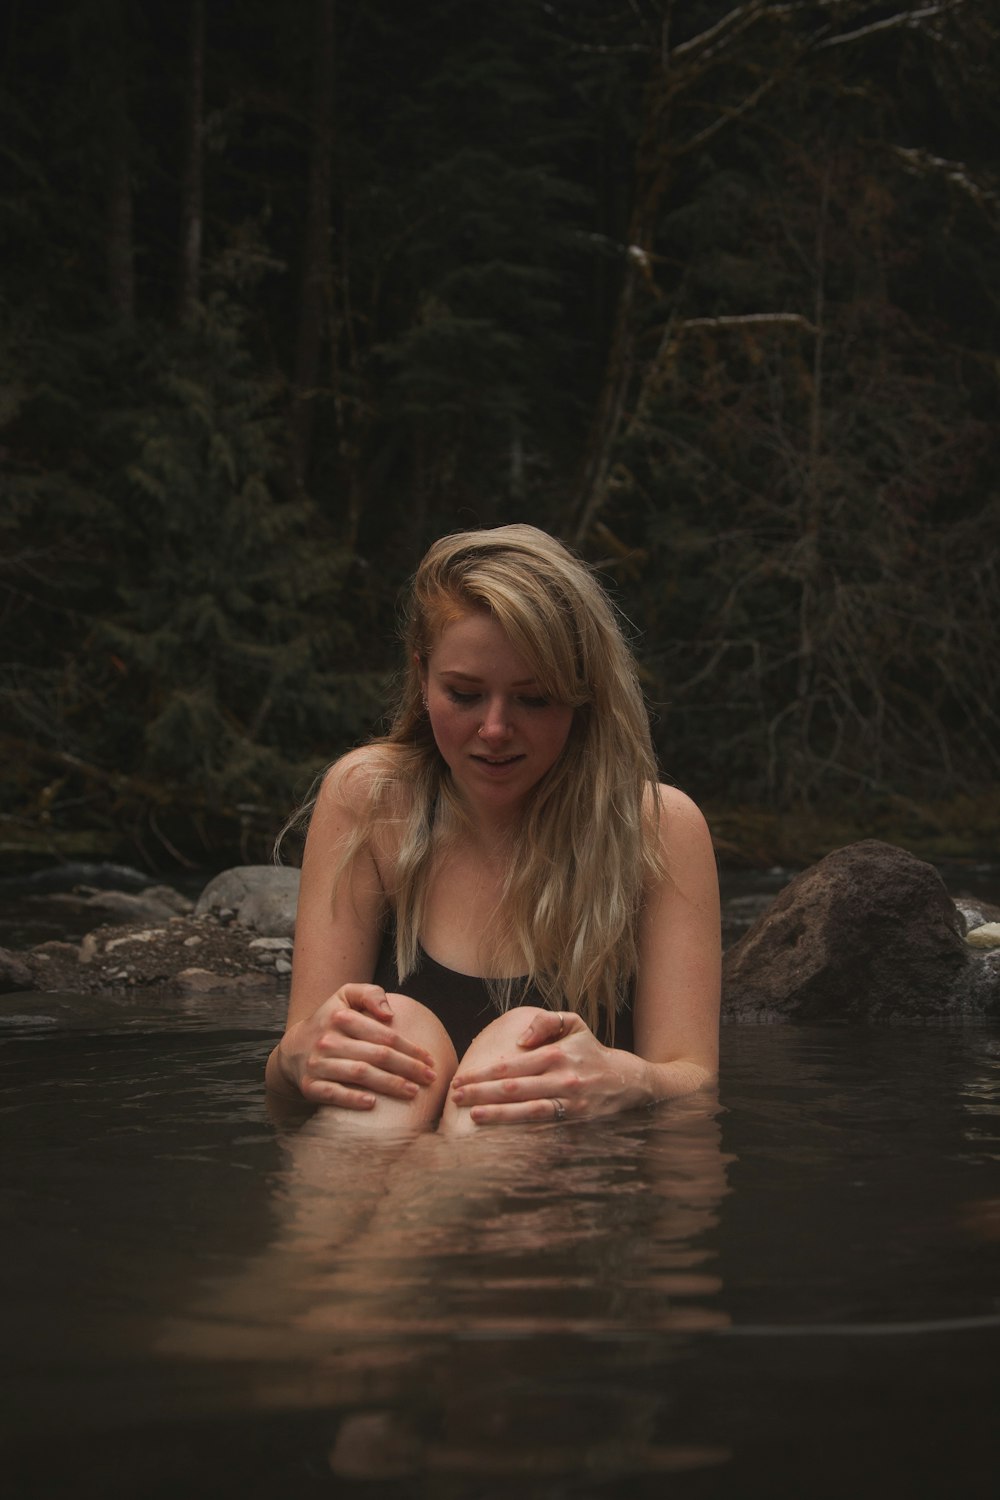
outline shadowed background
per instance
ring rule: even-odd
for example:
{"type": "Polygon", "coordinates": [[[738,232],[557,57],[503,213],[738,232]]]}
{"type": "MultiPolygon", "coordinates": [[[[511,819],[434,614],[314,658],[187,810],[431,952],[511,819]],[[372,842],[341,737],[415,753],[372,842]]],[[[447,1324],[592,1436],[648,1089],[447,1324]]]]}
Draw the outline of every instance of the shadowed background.
{"type": "Polygon", "coordinates": [[[320,766],[377,726],[389,700],[397,592],[432,537],[455,528],[526,519],[566,538],[599,568],[634,627],[664,773],[706,804],[724,856],[750,862],[813,857],[863,831],[945,858],[995,848],[998,824],[997,345],[996,4],[711,3],[357,0],[129,5],[122,0],[46,0],[12,6],[0,37],[2,511],[0,515],[0,848],[9,867],[83,854],[167,864],[259,857],[320,766]]]}

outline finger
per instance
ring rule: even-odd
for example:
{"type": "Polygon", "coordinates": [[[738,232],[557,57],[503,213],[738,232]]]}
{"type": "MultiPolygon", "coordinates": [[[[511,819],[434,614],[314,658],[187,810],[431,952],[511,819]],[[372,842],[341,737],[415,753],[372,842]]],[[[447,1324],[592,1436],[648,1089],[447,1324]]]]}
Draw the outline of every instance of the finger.
{"type": "Polygon", "coordinates": [[[451,1089],[451,1098],[458,1107],[473,1108],[482,1105],[518,1104],[539,1099],[550,1102],[554,1097],[577,1093],[580,1086],[576,1075],[569,1073],[553,1073],[543,1079],[536,1076],[514,1077],[471,1084],[467,1082],[451,1089]]]}
{"type": "Polygon", "coordinates": [[[478,1126],[494,1126],[520,1124],[550,1124],[561,1123],[567,1117],[568,1111],[563,1111],[562,1115],[557,1115],[551,1098],[541,1098],[514,1105],[494,1105],[477,1106],[470,1111],[471,1119],[478,1126]]]}
{"type": "Polygon", "coordinates": [[[324,1076],[342,1076],[341,1063],[365,1067],[375,1074],[390,1074],[411,1082],[416,1086],[427,1086],[435,1081],[436,1073],[432,1064],[424,1061],[422,1057],[411,1057],[384,1039],[372,1042],[361,1039],[334,1036],[321,1039],[311,1060],[311,1071],[318,1071],[324,1076]]]}
{"type": "Polygon", "coordinates": [[[322,1079],[309,1079],[303,1081],[301,1092],[304,1098],[312,1104],[325,1105],[352,1110],[358,1112],[370,1111],[376,1104],[376,1099],[373,1094],[345,1086],[332,1080],[322,1079]]]}
{"type": "Polygon", "coordinates": [[[327,1030],[322,1036],[318,1045],[323,1049],[339,1049],[346,1038],[389,1048],[432,1068],[435,1060],[429,1051],[408,1039],[382,1021],[375,1020],[359,1011],[346,1009],[337,1011],[329,1020],[327,1030]]]}
{"type": "Polygon", "coordinates": [[[373,984],[350,983],[341,987],[337,994],[351,1009],[365,1011],[383,1021],[392,1019],[394,1013],[383,988],[373,984]]]}
{"type": "Polygon", "coordinates": [[[584,1026],[580,1017],[573,1012],[561,1011],[553,1011],[536,1015],[526,1029],[518,1038],[518,1045],[523,1048],[535,1048],[559,1040],[584,1026]]]}
{"type": "Polygon", "coordinates": [[[404,1100],[413,1099],[420,1092],[421,1084],[395,1073],[381,1069],[362,1059],[341,1056],[328,1059],[323,1063],[321,1075],[324,1082],[341,1084],[373,1095],[404,1100]]]}
{"type": "Polygon", "coordinates": [[[487,1082],[495,1082],[503,1079],[536,1077],[562,1062],[563,1056],[559,1049],[553,1047],[545,1051],[535,1050],[528,1053],[495,1061],[479,1069],[464,1070],[453,1077],[452,1089],[487,1082]]]}

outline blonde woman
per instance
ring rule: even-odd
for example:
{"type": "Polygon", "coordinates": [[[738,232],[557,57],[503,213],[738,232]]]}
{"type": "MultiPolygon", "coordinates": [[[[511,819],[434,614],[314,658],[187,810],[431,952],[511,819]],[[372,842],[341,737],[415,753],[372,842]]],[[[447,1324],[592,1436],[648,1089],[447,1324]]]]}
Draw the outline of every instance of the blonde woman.
{"type": "Polygon", "coordinates": [[[647,719],[633,659],[607,597],[587,567],[555,539],[528,525],[515,525],[448,536],[432,545],[414,577],[407,608],[405,681],[389,735],[343,756],[327,773],[312,808],[302,870],[287,1031],[269,1058],[266,1082],[274,1092],[335,1113],[337,1127],[353,1133],[479,1130],[496,1125],[568,1121],[607,1115],[692,1092],[714,1078],[717,1066],[720,977],[719,901],[714,851],[703,816],[685,794],[658,783],[647,719]]]}

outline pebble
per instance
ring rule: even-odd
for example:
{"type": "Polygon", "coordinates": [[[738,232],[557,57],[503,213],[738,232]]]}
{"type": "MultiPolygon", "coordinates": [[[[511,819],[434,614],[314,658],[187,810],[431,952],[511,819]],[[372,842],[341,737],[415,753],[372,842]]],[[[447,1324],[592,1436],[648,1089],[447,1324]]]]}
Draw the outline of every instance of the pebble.
{"type": "Polygon", "coordinates": [[[973,947],[984,948],[1000,948],[1000,922],[990,922],[975,928],[966,935],[966,943],[973,947]]]}
{"type": "Polygon", "coordinates": [[[163,935],[164,929],[160,928],[127,933],[120,937],[109,940],[105,945],[105,953],[109,953],[116,948],[122,945],[132,943],[148,943],[163,935]]]}

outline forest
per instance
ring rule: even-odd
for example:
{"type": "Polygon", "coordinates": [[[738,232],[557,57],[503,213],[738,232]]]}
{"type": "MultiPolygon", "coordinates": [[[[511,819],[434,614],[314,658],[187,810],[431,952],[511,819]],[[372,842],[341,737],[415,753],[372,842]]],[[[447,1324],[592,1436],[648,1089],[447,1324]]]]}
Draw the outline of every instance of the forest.
{"type": "Polygon", "coordinates": [[[288,0],[12,1],[0,38],[2,284],[0,288],[0,744],[3,748],[0,842],[7,868],[94,852],[162,866],[260,857],[323,765],[381,725],[392,703],[399,592],[431,538],[450,530],[525,519],[562,537],[595,565],[623,611],[640,660],[663,774],[705,803],[726,853],[753,861],[796,851],[775,827],[879,832],[944,853],[995,849],[1000,827],[1000,421],[999,7],[996,0],[871,4],[853,0],[288,0]]]}

